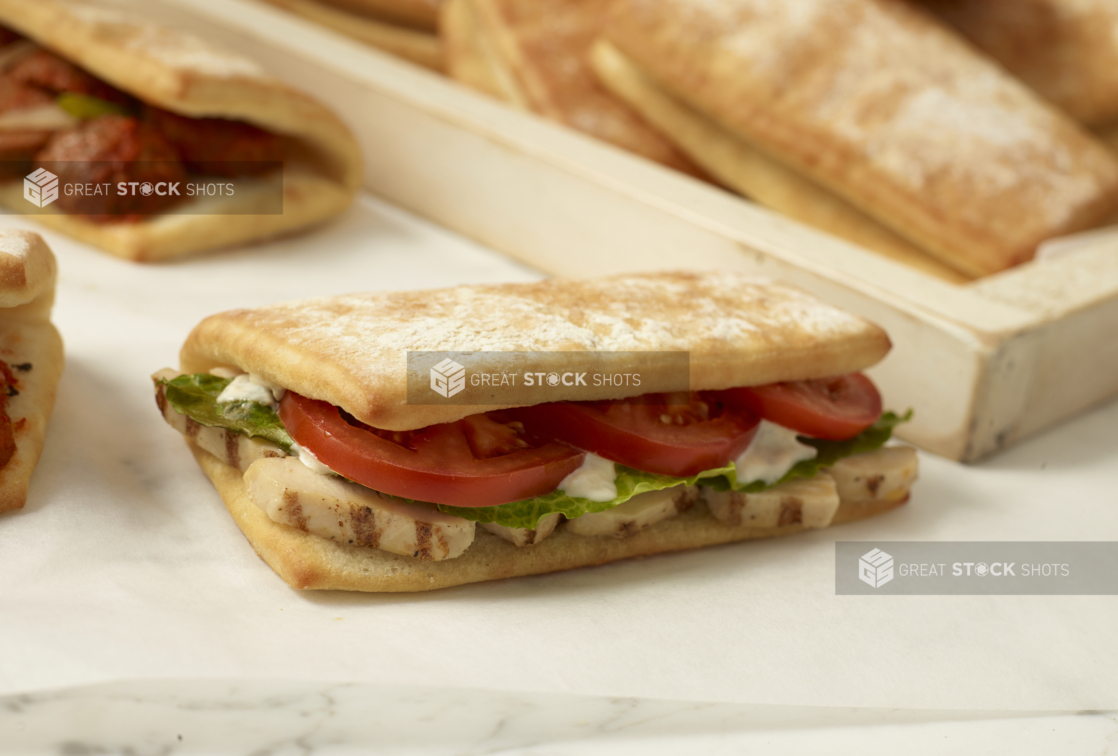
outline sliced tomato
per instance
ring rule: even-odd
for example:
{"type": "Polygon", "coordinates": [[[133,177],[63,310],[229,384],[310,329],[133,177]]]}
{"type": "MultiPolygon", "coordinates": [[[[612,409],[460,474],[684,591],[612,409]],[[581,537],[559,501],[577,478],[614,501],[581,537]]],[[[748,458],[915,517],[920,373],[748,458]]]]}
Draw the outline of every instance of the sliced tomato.
{"type": "Polygon", "coordinates": [[[509,410],[510,415],[522,421],[529,432],[541,438],[559,440],[616,462],[644,471],[682,477],[722,466],[739,455],[751,441],[760,419],[746,407],[728,405],[722,392],[687,392],[679,394],[652,394],[617,402],[561,402],[509,410]]]}
{"type": "Polygon", "coordinates": [[[280,403],[279,416],[290,436],[332,470],[353,481],[385,493],[406,498],[463,507],[493,506],[553,492],[565,476],[579,467],[585,454],[560,443],[536,440],[526,434],[519,422],[500,413],[484,413],[453,423],[434,425],[419,430],[398,432],[376,429],[344,416],[336,406],[287,391],[280,403]]]}
{"type": "Polygon", "coordinates": [[[859,434],[875,422],[883,412],[881,396],[870,379],[860,372],[827,378],[779,383],[731,390],[741,403],[765,419],[794,430],[804,435],[827,440],[845,440],[859,434]]]}

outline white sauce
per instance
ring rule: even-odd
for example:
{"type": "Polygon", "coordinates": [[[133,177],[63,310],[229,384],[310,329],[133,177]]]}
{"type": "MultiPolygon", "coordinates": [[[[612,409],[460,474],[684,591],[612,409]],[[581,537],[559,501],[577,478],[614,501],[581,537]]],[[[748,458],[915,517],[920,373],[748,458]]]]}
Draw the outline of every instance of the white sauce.
{"type": "Polygon", "coordinates": [[[216,399],[217,403],[226,403],[246,401],[262,404],[277,409],[279,401],[285,393],[284,389],[257,376],[250,374],[242,374],[235,377],[216,399]]]}
{"type": "MultiPolygon", "coordinates": [[[[216,399],[217,403],[226,403],[246,401],[262,404],[276,409],[286,390],[255,375],[239,372],[232,368],[215,368],[209,373],[222,377],[232,378],[231,382],[216,399]]],[[[322,475],[335,475],[333,471],[319,460],[313,453],[297,444],[292,442],[291,451],[292,455],[297,456],[302,463],[313,472],[322,475]]]]}
{"type": "Polygon", "coordinates": [[[762,420],[752,441],[746,449],[735,461],[739,483],[748,483],[760,480],[769,485],[776,483],[798,462],[814,458],[817,454],[817,449],[799,442],[795,431],[765,420],[762,420]]]}
{"type": "Polygon", "coordinates": [[[319,461],[317,457],[307,449],[293,442],[291,448],[291,452],[298,457],[301,462],[312,471],[321,475],[334,475],[335,473],[327,466],[319,461]]]}
{"type": "Polygon", "coordinates": [[[569,496],[599,502],[607,501],[617,498],[618,493],[616,483],[617,472],[614,463],[588,451],[582,464],[560,482],[558,489],[569,496]]]}

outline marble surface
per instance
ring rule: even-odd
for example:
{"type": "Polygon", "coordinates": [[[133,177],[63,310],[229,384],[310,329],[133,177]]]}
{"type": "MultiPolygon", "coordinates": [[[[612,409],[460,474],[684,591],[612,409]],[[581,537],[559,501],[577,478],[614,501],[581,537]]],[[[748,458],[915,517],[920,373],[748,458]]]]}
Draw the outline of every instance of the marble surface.
{"type": "Polygon", "coordinates": [[[151,681],[112,684],[53,692],[0,697],[0,754],[73,756],[162,756],[194,754],[272,756],[347,755],[368,753],[425,756],[512,754],[551,756],[558,754],[669,756],[737,753],[863,755],[868,753],[931,754],[1118,754],[1118,717],[1115,713],[969,712],[764,706],[402,686],[279,682],[151,681]]]}
{"type": "MultiPolygon", "coordinates": [[[[56,319],[67,343],[67,370],[28,508],[0,521],[0,754],[82,754],[530,753],[865,753],[869,750],[908,753],[1118,753],[1118,728],[1111,714],[1072,715],[1067,710],[1114,706],[1118,699],[1113,633],[1118,611],[1113,597],[899,597],[883,601],[834,596],[834,540],[1099,539],[1118,532],[1113,470],[1118,466],[1118,403],[1111,402],[972,468],[922,455],[922,478],[909,505],[886,517],[790,539],[694,552],[417,596],[368,596],[292,592],[255,557],[174,433],[155,414],[147,374],[172,362],[188,329],[202,317],[222,309],[343,291],[536,278],[536,273],[366,197],[344,218],[309,236],[157,267],[125,264],[48,233],[62,270],[56,319]]],[[[10,217],[0,223],[34,227],[10,217]]]]}

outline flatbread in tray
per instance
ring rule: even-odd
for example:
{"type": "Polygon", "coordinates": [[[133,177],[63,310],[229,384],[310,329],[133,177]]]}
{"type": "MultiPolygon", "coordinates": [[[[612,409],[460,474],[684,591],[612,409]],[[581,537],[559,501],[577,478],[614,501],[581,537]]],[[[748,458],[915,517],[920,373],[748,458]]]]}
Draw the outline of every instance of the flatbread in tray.
{"type": "Polygon", "coordinates": [[[324,2],[320,0],[265,0],[294,14],[358,41],[435,71],[442,71],[444,67],[441,43],[431,24],[431,28],[419,28],[395,24],[378,17],[361,14],[359,6],[324,2]]]}
{"type": "Polygon", "coordinates": [[[695,164],[636,112],[600,85],[590,68],[589,51],[605,20],[608,4],[595,0],[450,0],[443,8],[440,31],[446,42],[446,62],[449,75],[474,88],[582,132],[685,173],[705,177],[695,164]]]}
{"type": "Polygon", "coordinates": [[[47,425],[54,403],[57,384],[63,368],[63,350],[61,338],[50,321],[57,271],[54,257],[42,238],[31,232],[6,230],[0,232],[0,358],[14,383],[5,378],[6,398],[3,409],[11,430],[14,452],[0,467],[0,512],[23,508],[32,475],[43,449],[47,425]]]}
{"type": "MultiPolygon", "coordinates": [[[[140,219],[99,222],[60,211],[57,202],[33,213],[39,223],[128,260],[153,261],[187,253],[256,241],[304,229],[339,214],[351,203],[362,177],[362,155],[351,132],[332,111],[313,98],[268,75],[258,63],[217,48],[190,34],[145,20],[138,14],[82,0],[0,0],[0,24],[21,34],[113,86],[148,104],[189,118],[217,118],[246,122],[282,138],[283,172],[232,180],[237,186],[234,197],[188,198],[184,204],[140,219]],[[283,213],[270,213],[278,192],[282,192],[283,213]]],[[[15,212],[30,212],[21,180],[0,184],[0,204],[15,212]]]]}
{"type": "MultiPolygon", "coordinates": [[[[1076,122],[1054,108],[926,12],[909,3],[886,0],[718,0],[616,1],[601,36],[670,95],[701,113],[758,152],[832,193],[921,249],[970,277],[995,273],[1031,259],[1041,241],[1101,224],[1118,208],[1118,158],[1076,122]]],[[[690,155],[703,165],[702,154],[690,155]]]]}

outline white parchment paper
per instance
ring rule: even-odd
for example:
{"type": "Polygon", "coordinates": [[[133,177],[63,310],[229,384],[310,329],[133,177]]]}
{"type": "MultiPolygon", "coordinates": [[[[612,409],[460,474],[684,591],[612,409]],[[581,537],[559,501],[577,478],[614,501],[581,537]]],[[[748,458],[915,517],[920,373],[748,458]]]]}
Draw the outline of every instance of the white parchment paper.
{"type": "MultiPolygon", "coordinates": [[[[536,274],[367,198],[340,222],[309,235],[246,250],[155,266],[133,266],[48,233],[62,269],[56,318],[65,339],[68,360],[46,446],[25,511],[0,517],[0,694],[121,679],[192,678],[318,679],[751,703],[899,708],[1101,709],[1118,707],[1118,597],[835,597],[833,540],[1108,540],[1118,533],[1118,404],[1111,403],[976,467],[963,467],[924,454],[921,480],[909,505],[882,518],[782,540],[742,544],[539,577],[477,585],[420,595],[379,596],[292,591],[255,556],[177,435],[157,415],[148,374],[177,362],[177,351],[191,326],[212,312],[274,301],[371,289],[420,288],[466,282],[531,280],[536,274]]],[[[2,217],[0,225],[26,225],[2,217]]]]}

